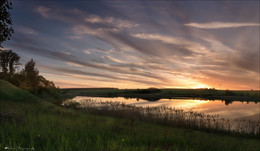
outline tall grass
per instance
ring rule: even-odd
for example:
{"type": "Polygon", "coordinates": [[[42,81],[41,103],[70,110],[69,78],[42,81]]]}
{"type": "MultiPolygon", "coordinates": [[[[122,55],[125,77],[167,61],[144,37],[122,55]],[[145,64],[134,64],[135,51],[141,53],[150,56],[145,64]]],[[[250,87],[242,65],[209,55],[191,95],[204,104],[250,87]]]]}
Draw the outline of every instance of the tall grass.
{"type": "Polygon", "coordinates": [[[220,117],[217,115],[207,115],[202,113],[191,111],[185,111],[185,110],[166,107],[138,107],[131,105],[127,105],[123,103],[118,102],[106,101],[107,102],[93,100],[89,99],[86,99],[79,102],[72,101],[74,100],[69,100],[63,103],[64,106],[69,106],[75,108],[83,108],[87,111],[104,115],[111,115],[117,117],[133,118],[131,119],[157,123],[174,126],[189,128],[197,129],[207,131],[211,131],[227,133],[234,133],[253,136],[260,137],[260,121],[256,121],[241,119],[228,119],[220,117]]]}
{"type": "Polygon", "coordinates": [[[164,134],[164,130],[169,130],[170,128],[161,126],[151,125],[144,123],[136,122],[134,126],[131,125],[132,120],[126,119],[113,118],[104,116],[92,115],[78,110],[70,109],[65,109],[48,103],[41,104],[23,103],[17,104],[18,102],[0,100],[0,150],[5,150],[6,146],[10,150],[34,150],[59,151],[72,151],[76,150],[93,151],[110,151],[127,150],[131,151],[136,150],[168,150],[191,151],[196,150],[194,146],[201,148],[205,148],[205,146],[196,146],[197,142],[186,143],[172,134],[186,134],[186,130],[176,129],[171,129],[171,134],[164,134]]]}
{"type": "MultiPolygon", "coordinates": [[[[62,151],[73,151],[77,150],[81,151],[115,151],[122,150],[126,151],[141,150],[145,151],[149,150],[162,151],[174,150],[183,151],[228,151],[239,150],[243,151],[247,150],[254,151],[258,151],[260,148],[259,140],[247,138],[230,136],[217,133],[206,133],[189,129],[178,128],[170,126],[143,122],[137,119],[150,120],[138,114],[131,114],[128,112],[115,112],[109,111],[92,109],[93,113],[87,112],[80,109],[65,108],[57,106],[43,100],[37,103],[22,101],[0,100],[0,150],[4,150],[5,147],[22,148],[35,148],[35,150],[62,151]],[[104,114],[102,116],[92,113],[104,114]],[[118,117],[128,117],[130,118],[115,118],[118,117]],[[106,114],[111,116],[103,116],[106,114]]],[[[74,103],[74,107],[80,104],[74,103]]]]}

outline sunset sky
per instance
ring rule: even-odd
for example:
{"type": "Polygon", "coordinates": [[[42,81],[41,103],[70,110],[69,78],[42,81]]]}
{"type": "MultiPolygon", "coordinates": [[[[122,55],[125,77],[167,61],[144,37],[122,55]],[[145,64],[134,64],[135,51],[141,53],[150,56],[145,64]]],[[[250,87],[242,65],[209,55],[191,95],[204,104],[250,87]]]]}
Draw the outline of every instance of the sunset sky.
{"type": "Polygon", "coordinates": [[[231,1],[227,2],[211,1],[143,1],[105,1],[61,0],[49,1],[15,0],[11,11],[13,26],[15,31],[10,40],[3,43],[4,48],[13,50],[21,56],[21,61],[23,65],[32,58],[36,61],[36,65],[40,72],[46,79],[51,80],[58,86],[62,88],[75,87],[106,87],[129,88],[146,88],[150,87],[165,88],[206,88],[229,89],[259,89],[259,1],[231,1]]]}

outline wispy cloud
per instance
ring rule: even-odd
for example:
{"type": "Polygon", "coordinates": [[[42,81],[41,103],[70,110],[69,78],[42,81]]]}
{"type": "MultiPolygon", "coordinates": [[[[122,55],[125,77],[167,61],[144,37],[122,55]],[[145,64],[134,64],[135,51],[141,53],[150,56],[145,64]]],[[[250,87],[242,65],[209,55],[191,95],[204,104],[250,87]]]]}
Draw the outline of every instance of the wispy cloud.
{"type": "Polygon", "coordinates": [[[226,22],[213,22],[203,23],[199,23],[191,22],[193,23],[188,23],[183,25],[188,26],[199,28],[206,29],[212,29],[227,28],[245,27],[256,26],[260,26],[260,24],[258,23],[242,23],[226,22]]]}
{"type": "Polygon", "coordinates": [[[46,18],[50,17],[49,16],[49,14],[50,8],[42,6],[40,6],[36,8],[36,11],[41,15],[46,18]]]}
{"type": "Polygon", "coordinates": [[[14,30],[17,32],[18,32],[30,35],[38,35],[38,34],[33,28],[22,26],[18,27],[14,30]]]}
{"type": "Polygon", "coordinates": [[[122,49],[126,49],[135,51],[140,52],[147,55],[169,57],[174,55],[178,55],[183,56],[192,55],[192,51],[186,48],[186,45],[173,43],[165,43],[164,41],[158,40],[158,37],[154,38],[155,39],[141,37],[137,35],[132,35],[126,31],[122,31],[117,29],[118,28],[107,28],[92,27],[85,25],[78,25],[73,28],[73,30],[76,35],[91,35],[96,37],[110,44],[116,48],[122,49]]]}
{"type": "Polygon", "coordinates": [[[188,7],[185,2],[150,2],[145,3],[133,1],[130,6],[122,2],[91,2],[90,6],[88,2],[75,3],[61,3],[57,2],[48,3],[42,2],[32,3],[30,8],[22,7],[20,12],[26,11],[26,14],[16,15],[17,27],[28,27],[16,30],[6,48],[14,49],[28,59],[32,57],[41,63],[40,70],[51,74],[47,78],[68,87],[75,86],[83,86],[95,87],[95,85],[125,88],[150,87],[154,86],[163,87],[193,87],[197,85],[205,85],[218,88],[256,88],[258,83],[259,67],[259,28],[251,28],[259,26],[259,9],[255,6],[255,2],[248,2],[246,6],[231,2],[227,3],[211,2],[207,3],[207,8],[208,15],[204,13],[205,9],[201,9],[201,3],[194,5],[190,3],[188,7]],[[22,15],[28,15],[28,19],[35,20],[34,24],[26,25],[23,19],[18,17],[22,15]],[[240,30],[202,30],[200,29],[235,29],[240,27],[247,27],[240,30]],[[213,18],[220,22],[209,22],[213,18]],[[31,8],[36,8],[32,14],[31,8]],[[42,68],[45,64],[47,68],[42,68]]]}
{"type": "Polygon", "coordinates": [[[84,50],[83,52],[88,55],[92,54],[93,53],[89,50],[84,50]]]}
{"type": "Polygon", "coordinates": [[[137,27],[140,25],[136,23],[133,23],[127,20],[117,19],[113,17],[109,17],[103,18],[97,15],[90,15],[88,16],[84,19],[87,22],[95,24],[96,23],[111,25],[115,27],[122,28],[128,28],[137,27]]]}
{"type": "MultiPolygon", "coordinates": [[[[135,70],[131,68],[126,68],[118,66],[112,66],[108,64],[104,64],[91,62],[84,60],[83,60],[76,56],[66,52],[62,51],[57,51],[48,49],[43,47],[39,47],[35,45],[26,43],[27,39],[28,41],[32,41],[34,40],[29,40],[32,39],[28,37],[25,39],[20,37],[20,38],[15,37],[13,42],[12,47],[21,49],[21,51],[33,54],[42,56],[43,57],[51,58],[56,60],[63,61],[67,63],[69,62],[71,66],[73,63],[74,65],[86,67],[91,68],[98,70],[102,70],[105,72],[112,72],[119,73],[125,75],[132,75],[141,76],[139,77],[154,79],[163,82],[169,81],[165,78],[155,73],[152,73],[147,71],[143,72],[144,71],[135,70]]],[[[37,41],[35,38],[34,41],[37,41]]]]}
{"type": "Polygon", "coordinates": [[[104,58],[116,63],[124,63],[126,62],[112,57],[110,56],[105,56],[102,58],[104,58]]]}
{"type": "Polygon", "coordinates": [[[206,51],[207,51],[205,46],[202,46],[201,44],[190,41],[186,39],[172,36],[164,35],[160,34],[142,33],[135,33],[137,34],[132,34],[130,35],[136,38],[142,39],[151,40],[161,41],[168,44],[172,44],[181,46],[186,48],[194,52],[197,52],[202,53],[206,51]]]}
{"type": "Polygon", "coordinates": [[[55,71],[61,73],[59,72],[75,75],[81,75],[85,77],[80,77],[78,78],[82,78],[86,80],[87,77],[91,76],[91,77],[108,78],[110,80],[129,81],[127,82],[141,83],[145,84],[162,85],[163,83],[159,81],[157,81],[146,79],[141,79],[133,75],[132,74],[129,78],[128,76],[126,77],[115,76],[107,74],[101,73],[97,73],[85,71],[80,70],[76,69],[71,69],[62,67],[48,66],[41,66],[44,70],[44,68],[50,70],[55,71]]]}

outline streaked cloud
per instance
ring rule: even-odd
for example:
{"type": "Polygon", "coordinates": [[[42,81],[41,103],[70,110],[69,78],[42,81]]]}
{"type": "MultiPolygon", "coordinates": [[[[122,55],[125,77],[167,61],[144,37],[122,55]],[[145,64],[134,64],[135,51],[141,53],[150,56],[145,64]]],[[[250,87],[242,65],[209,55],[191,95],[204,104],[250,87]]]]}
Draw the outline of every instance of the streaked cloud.
{"type": "Polygon", "coordinates": [[[44,7],[45,6],[40,6],[36,8],[36,11],[41,15],[46,18],[50,17],[49,16],[49,14],[50,8],[44,7]]]}
{"type": "Polygon", "coordinates": [[[132,34],[131,36],[141,39],[152,40],[161,41],[165,43],[179,45],[183,45],[181,46],[185,47],[193,52],[197,52],[202,53],[206,51],[207,51],[206,48],[198,43],[193,42],[185,39],[183,38],[176,37],[164,35],[156,34],[149,34],[143,33],[140,33],[136,34],[132,34]]]}
{"type": "MultiPolygon", "coordinates": [[[[61,87],[113,87],[126,88],[169,87],[192,88],[201,86],[228,89],[257,89],[259,81],[259,27],[259,13],[259,9],[252,0],[246,4],[238,2],[223,3],[219,2],[206,2],[186,3],[181,1],[171,2],[151,1],[147,2],[131,1],[127,5],[122,1],[108,2],[101,1],[93,2],[79,2],[69,1],[64,3],[58,2],[31,2],[28,6],[22,3],[22,7],[14,8],[13,17],[18,28],[10,40],[5,43],[6,47],[18,52],[24,58],[23,65],[29,58],[34,58],[41,72],[61,87]],[[220,30],[201,30],[203,29],[222,29],[220,30]],[[28,24],[28,20],[33,20],[32,24],[28,24]],[[20,18],[21,14],[27,18],[20,18]],[[219,19],[223,22],[215,22],[219,19]]],[[[16,1],[13,3],[21,3],[16,1]]]]}
{"type": "Polygon", "coordinates": [[[17,33],[18,32],[30,35],[37,35],[38,33],[32,28],[23,26],[19,26],[21,27],[18,27],[15,29],[17,33]]]}
{"type": "Polygon", "coordinates": [[[107,59],[113,62],[120,63],[125,63],[125,61],[114,58],[110,56],[104,56],[103,58],[107,59]]]}
{"type": "Polygon", "coordinates": [[[96,15],[90,15],[88,16],[83,20],[90,23],[94,23],[107,24],[111,25],[115,27],[122,28],[127,28],[138,27],[139,25],[140,24],[133,23],[127,20],[117,19],[113,18],[115,17],[111,17],[101,18],[100,16],[96,15]]]}
{"type": "MultiPolygon", "coordinates": [[[[151,84],[160,86],[161,84],[160,82],[156,82],[151,80],[145,79],[139,80],[141,79],[132,75],[131,77],[122,77],[110,75],[102,73],[96,73],[84,71],[76,69],[71,69],[60,67],[42,66],[41,66],[44,70],[44,68],[50,70],[59,72],[68,74],[81,75],[85,76],[80,78],[82,78],[86,80],[86,77],[93,76],[91,77],[96,77],[107,78],[111,80],[113,79],[114,80],[125,81],[137,83],[141,83],[149,85],[151,84]]],[[[68,75],[70,76],[72,75],[68,75]]],[[[98,79],[97,81],[99,81],[98,79]]]]}
{"type": "Polygon", "coordinates": [[[144,72],[137,70],[136,70],[129,68],[122,68],[118,66],[112,66],[108,64],[104,64],[89,62],[82,60],[75,56],[69,53],[62,51],[57,51],[46,49],[48,48],[39,47],[29,44],[25,42],[27,40],[32,41],[34,40],[28,40],[30,39],[29,37],[25,39],[21,38],[15,39],[14,44],[13,42],[12,47],[22,49],[19,51],[22,51],[33,54],[38,55],[45,57],[50,58],[57,60],[64,61],[68,63],[68,61],[70,65],[82,66],[95,69],[124,74],[129,75],[136,75],[154,79],[161,81],[167,81],[167,79],[163,77],[156,74],[157,73],[144,72]]]}
{"type": "Polygon", "coordinates": [[[84,50],[83,52],[88,55],[90,55],[92,52],[89,50],[84,50]]]}
{"type": "Polygon", "coordinates": [[[188,26],[199,28],[206,29],[213,29],[226,28],[230,28],[245,27],[256,26],[260,26],[260,24],[258,23],[242,23],[226,22],[213,22],[203,23],[199,23],[191,22],[193,23],[188,23],[183,25],[188,26]]]}

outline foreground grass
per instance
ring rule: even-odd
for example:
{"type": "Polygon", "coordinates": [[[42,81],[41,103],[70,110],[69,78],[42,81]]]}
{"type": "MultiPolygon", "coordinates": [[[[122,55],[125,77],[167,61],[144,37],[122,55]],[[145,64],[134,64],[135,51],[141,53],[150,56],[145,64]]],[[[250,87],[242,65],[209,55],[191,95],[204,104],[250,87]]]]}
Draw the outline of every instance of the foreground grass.
{"type": "MultiPolygon", "coordinates": [[[[255,151],[260,150],[259,140],[250,138],[237,137],[221,134],[200,132],[189,129],[185,129],[147,123],[134,120],[130,118],[126,119],[95,115],[86,111],[69,108],[63,108],[46,101],[41,100],[28,94],[28,98],[23,98],[18,96],[23,96],[28,93],[17,89],[10,92],[15,92],[15,96],[10,93],[7,98],[0,98],[0,150],[4,150],[5,147],[13,147],[30,148],[34,147],[35,150],[109,150],[176,150],[180,151],[185,150],[195,150],[208,151],[221,150],[226,151],[240,150],[247,151],[245,150],[255,151]]],[[[4,91],[0,88],[0,95],[4,91]]]]}
{"type": "Polygon", "coordinates": [[[16,147],[18,146],[28,148],[33,147],[37,150],[149,150],[165,150],[169,149],[180,150],[221,150],[225,151],[232,150],[260,150],[259,140],[253,139],[227,136],[220,134],[215,134],[205,133],[188,129],[183,129],[166,126],[157,125],[140,122],[129,119],[124,119],[101,116],[91,114],[78,110],[61,108],[45,102],[37,104],[20,103],[1,100],[0,104],[1,108],[0,109],[2,114],[9,114],[9,118],[1,120],[0,131],[0,143],[1,145],[0,150],[7,146],[12,147],[16,147]]]}

